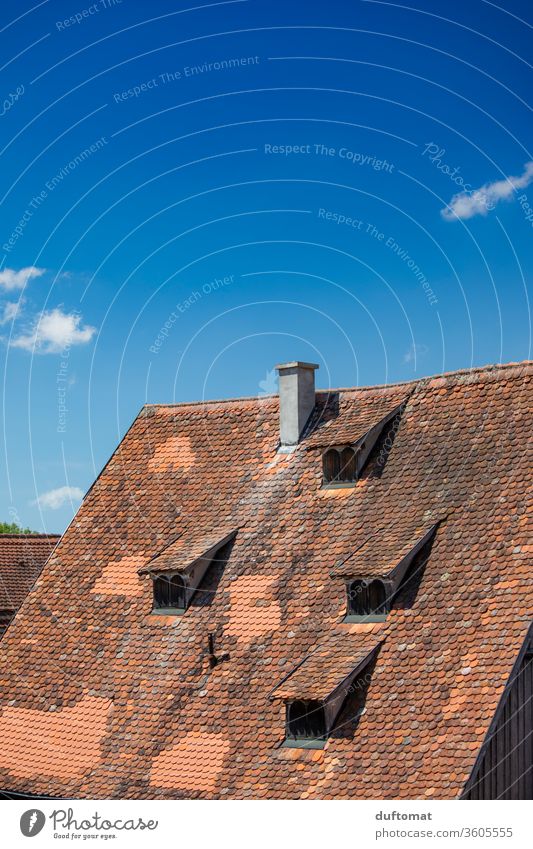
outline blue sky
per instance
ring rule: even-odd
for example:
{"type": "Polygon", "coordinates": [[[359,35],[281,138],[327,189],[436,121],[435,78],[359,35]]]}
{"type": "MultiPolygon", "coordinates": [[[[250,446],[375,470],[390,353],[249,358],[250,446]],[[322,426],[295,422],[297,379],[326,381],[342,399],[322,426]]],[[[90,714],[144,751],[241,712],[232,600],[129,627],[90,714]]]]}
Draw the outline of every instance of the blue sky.
{"type": "Polygon", "coordinates": [[[297,358],[319,362],[319,387],[382,383],[490,363],[523,360],[531,356],[530,304],[533,173],[531,146],[531,7],[525,0],[418,3],[418,8],[383,2],[189,2],[114,0],[22,3],[2,9],[0,228],[0,295],[3,413],[1,518],[50,532],[64,530],[85,492],[144,403],[252,395],[276,389],[271,369],[278,362],[297,358]]]}

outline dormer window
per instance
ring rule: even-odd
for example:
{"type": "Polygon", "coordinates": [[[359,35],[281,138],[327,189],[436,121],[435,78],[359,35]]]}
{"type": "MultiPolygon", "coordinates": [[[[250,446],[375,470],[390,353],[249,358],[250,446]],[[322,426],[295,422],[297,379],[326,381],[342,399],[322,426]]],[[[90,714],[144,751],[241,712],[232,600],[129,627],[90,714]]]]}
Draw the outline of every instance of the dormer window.
{"type": "Polygon", "coordinates": [[[139,575],[148,574],[153,582],[153,602],[152,613],[161,614],[183,614],[189,608],[196,593],[210,566],[216,561],[222,562],[228,551],[224,555],[223,548],[235,538],[238,529],[220,529],[206,534],[205,530],[183,532],[139,570],[139,575]]]}
{"type": "Polygon", "coordinates": [[[363,415],[362,413],[353,420],[337,410],[333,418],[324,417],[320,415],[314,429],[305,439],[307,450],[320,449],[323,470],[322,481],[323,488],[352,488],[365,472],[367,464],[371,463],[372,458],[380,459],[379,472],[382,468],[386,457],[390,453],[406,402],[389,409],[383,417],[382,413],[390,404],[383,398],[381,403],[377,403],[363,415]],[[389,430],[387,443],[384,439],[387,427],[394,419],[394,424],[389,430]],[[385,447],[384,451],[377,452],[381,441],[385,447]]]}
{"type": "Polygon", "coordinates": [[[347,617],[360,619],[366,621],[381,621],[385,619],[390,607],[390,597],[384,582],[379,579],[368,580],[358,579],[350,582],[347,586],[348,603],[347,608],[347,617]]]}
{"type": "Polygon", "coordinates": [[[324,741],[327,735],[325,711],[322,703],[317,700],[295,700],[286,704],[286,740],[305,745],[305,743],[324,741]]]}
{"type": "Polygon", "coordinates": [[[364,705],[364,697],[369,685],[371,668],[383,641],[372,634],[355,634],[340,632],[328,636],[324,642],[314,647],[309,653],[271,692],[271,699],[282,699],[285,706],[285,737],[281,745],[291,748],[323,748],[331,735],[342,736],[346,731],[345,724],[339,722],[342,710],[354,698],[358,703],[357,711],[349,717],[352,722],[357,719],[364,705]]]}
{"type": "Polygon", "coordinates": [[[167,610],[173,613],[180,612],[184,612],[186,608],[186,586],[182,577],[177,574],[172,575],[160,574],[153,579],[153,588],[154,608],[160,612],[167,610]]]}
{"type": "Polygon", "coordinates": [[[338,561],[330,573],[333,578],[342,577],[346,583],[347,601],[346,622],[383,622],[403,592],[420,582],[425,565],[429,557],[437,529],[445,517],[428,519],[409,532],[404,529],[388,529],[386,534],[379,533],[370,536],[343,560],[338,561]]]}
{"type": "Polygon", "coordinates": [[[325,484],[334,485],[343,485],[352,484],[356,482],[358,475],[358,456],[363,446],[356,451],[352,446],[346,446],[342,447],[329,448],[323,455],[323,478],[325,484]]]}

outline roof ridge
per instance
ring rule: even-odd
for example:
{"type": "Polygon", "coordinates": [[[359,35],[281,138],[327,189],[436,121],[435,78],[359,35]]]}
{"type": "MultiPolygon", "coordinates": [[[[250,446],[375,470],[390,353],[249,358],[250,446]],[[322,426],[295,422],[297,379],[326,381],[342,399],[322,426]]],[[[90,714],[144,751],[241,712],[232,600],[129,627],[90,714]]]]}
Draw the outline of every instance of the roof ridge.
{"type": "Polygon", "coordinates": [[[5,538],[28,539],[46,539],[50,538],[59,539],[61,536],[61,534],[30,533],[22,533],[18,534],[14,533],[0,533],[0,541],[5,538]]]}
{"type": "MultiPolygon", "coordinates": [[[[403,386],[422,386],[436,379],[442,379],[459,378],[466,375],[470,376],[487,374],[493,375],[498,372],[514,371],[521,368],[525,370],[533,369],[533,360],[525,360],[517,362],[496,363],[444,372],[408,380],[379,384],[374,384],[363,386],[316,388],[316,394],[325,394],[335,392],[359,392],[397,388],[403,386]]],[[[278,394],[268,394],[225,398],[219,399],[208,399],[192,401],[175,402],[145,403],[141,409],[197,407],[231,404],[238,402],[261,402],[278,398],[278,394]]]]}
{"type": "Polygon", "coordinates": [[[271,394],[267,395],[258,395],[234,397],[219,399],[210,399],[191,401],[175,402],[145,403],[142,409],[151,409],[161,407],[166,408],[173,407],[204,406],[209,405],[226,404],[238,402],[248,402],[252,401],[261,402],[265,400],[275,399],[279,398],[277,394],[271,394]]]}
{"type": "Polygon", "coordinates": [[[412,380],[363,386],[345,387],[340,387],[323,390],[318,389],[317,392],[325,392],[369,391],[379,389],[397,388],[403,386],[423,386],[435,380],[446,380],[465,376],[486,375],[493,375],[498,372],[513,371],[533,369],[533,360],[524,360],[518,362],[500,363],[488,364],[484,366],[479,366],[454,370],[421,377],[412,380]]]}

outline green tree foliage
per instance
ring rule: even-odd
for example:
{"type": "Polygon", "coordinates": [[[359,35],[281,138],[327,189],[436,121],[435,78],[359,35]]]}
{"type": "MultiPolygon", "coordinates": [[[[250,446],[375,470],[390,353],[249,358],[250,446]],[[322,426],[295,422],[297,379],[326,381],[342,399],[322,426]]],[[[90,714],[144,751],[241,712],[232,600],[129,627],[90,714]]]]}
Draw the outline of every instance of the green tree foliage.
{"type": "Polygon", "coordinates": [[[27,528],[22,528],[15,523],[0,522],[0,534],[27,534],[38,533],[27,528]]]}

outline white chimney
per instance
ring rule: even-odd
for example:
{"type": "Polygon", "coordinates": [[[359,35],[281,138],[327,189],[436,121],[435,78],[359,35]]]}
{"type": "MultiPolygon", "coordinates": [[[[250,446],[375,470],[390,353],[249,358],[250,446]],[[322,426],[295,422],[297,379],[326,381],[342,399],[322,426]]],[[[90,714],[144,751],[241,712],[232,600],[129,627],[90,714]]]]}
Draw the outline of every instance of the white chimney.
{"type": "Polygon", "coordinates": [[[298,443],[302,432],[307,423],[315,405],[315,371],[319,365],[303,362],[290,362],[275,366],[279,374],[280,437],[281,449],[289,449],[298,443]]]}

